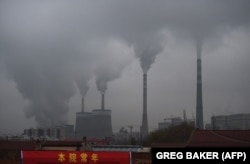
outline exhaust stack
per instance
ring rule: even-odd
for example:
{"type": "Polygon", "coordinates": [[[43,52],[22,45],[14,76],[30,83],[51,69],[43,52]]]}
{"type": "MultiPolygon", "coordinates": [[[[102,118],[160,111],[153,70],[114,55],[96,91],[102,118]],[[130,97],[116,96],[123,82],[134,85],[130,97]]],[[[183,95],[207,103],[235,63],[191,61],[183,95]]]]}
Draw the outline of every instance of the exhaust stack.
{"type": "Polygon", "coordinates": [[[104,110],[105,109],[104,104],[104,92],[100,93],[102,94],[102,96],[101,109],[104,110]]]}
{"type": "Polygon", "coordinates": [[[143,73],[143,111],[142,120],[141,133],[142,141],[148,134],[148,126],[147,111],[147,74],[145,73],[143,73]]]}
{"type": "Polygon", "coordinates": [[[81,112],[84,112],[85,108],[84,110],[84,97],[82,97],[82,103],[81,108],[81,112]]]}
{"type": "Polygon", "coordinates": [[[203,108],[202,91],[202,71],[201,60],[201,56],[202,44],[199,42],[198,41],[196,46],[197,54],[197,85],[196,102],[196,128],[200,129],[204,129],[203,120],[203,108]]]}

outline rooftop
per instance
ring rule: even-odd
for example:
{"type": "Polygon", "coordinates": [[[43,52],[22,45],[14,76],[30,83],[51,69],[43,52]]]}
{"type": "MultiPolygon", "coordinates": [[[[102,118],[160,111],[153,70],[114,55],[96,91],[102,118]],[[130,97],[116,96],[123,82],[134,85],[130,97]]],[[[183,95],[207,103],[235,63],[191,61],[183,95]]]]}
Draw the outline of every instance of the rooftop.
{"type": "Polygon", "coordinates": [[[152,147],[165,147],[174,148],[195,147],[250,147],[250,130],[196,130],[198,129],[194,130],[189,139],[188,142],[184,143],[154,143],[150,146],[152,147]]]}

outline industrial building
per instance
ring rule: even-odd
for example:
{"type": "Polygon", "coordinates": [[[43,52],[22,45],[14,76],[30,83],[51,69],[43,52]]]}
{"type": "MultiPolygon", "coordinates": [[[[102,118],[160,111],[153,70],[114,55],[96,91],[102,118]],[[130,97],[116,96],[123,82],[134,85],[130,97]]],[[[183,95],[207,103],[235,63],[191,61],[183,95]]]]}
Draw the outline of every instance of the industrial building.
{"type": "Polygon", "coordinates": [[[164,119],[164,121],[163,122],[159,122],[158,125],[158,129],[162,129],[167,128],[171,126],[181,125],[179,124],[183,123],[183,120],[179,117],[174,117],[172,118],[164,119]]]}
{"type": "Polygon", "coordinates": [[[88,138],[93,138],[104,139],[108,138],[113,137],[112,123],[111,120],[111,110],[109,109],[105,109],[104,104],[104,93],[102,93],[102,98],[101,109],[93,109],[92,112],[85,112],[84,109],[84,100],[82,97],[82,103],[81,112],[77,112],[76,115],[75,134],[76,139],[80,139],[80,141],[83,137],[84,136],[88,138]]]}
{"type": "Polygon", "coordinates": [[[25,138],[30,139],[34,139],[34,140],[38,139],[55,140],[64,140],[73,139],[74,135],[74,125],[61,125],[63,126],[58,126],[47,128],[36,128],[24,129],[24,133],[23,134],[25,138]]]}
{"type": "Polygon", "coordinates": [[[140,132],[136,132],[136,131],[133,132],[131,128],[130,131],[129,131],[123,127],[118,131],[120,132],[115,133],[114,136],[114,144],[119,145],[135,144],[140,142],[141,136],[140,137],[140,132]]]}
{"type": "Polygon", "coordinates": [[[82,139],[84,135],[85,136],[88,138],[100,138],[104,139],[107,137],[112,137],[113,133],[112,129],[111,116],[111,110],[107,109],[93,109],[92,112],[77,112],[76,115],[76,126],[75,131],[76,139],[82,139]]]}
{"type": "Polygon", "coordinates": [[[165,118],[164,121],[158,123],[158,129],[163,129],[168,128],[172,126],[176,126],[182,124],[186,122],[188,124],[194,126],[194,120],[188,119],[190,120],[184,120],[180,117],[173,117],[169,118],[165,118]]]}
{"type": "Polygon", "coordinates": [[[250,113],[242,113],[240,114],[222,115],[216,116],[212,116],[211,119],[211,123],[212,129],[217,130],[249,130],[250,128],[250,113]]]}

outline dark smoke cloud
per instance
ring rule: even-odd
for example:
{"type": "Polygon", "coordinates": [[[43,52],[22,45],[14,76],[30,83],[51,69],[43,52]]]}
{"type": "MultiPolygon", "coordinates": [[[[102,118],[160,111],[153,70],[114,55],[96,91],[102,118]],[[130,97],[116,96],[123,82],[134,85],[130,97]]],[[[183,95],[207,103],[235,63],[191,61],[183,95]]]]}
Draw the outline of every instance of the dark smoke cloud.
{"type": "MultiPolygon", "coordinates": [[[[51,126],[66,123],[67,119],[66,115],[68,111],[68,103],[70,99],[74,93],[73,81],[71,75],[70,77],[71,72],[70,68],[61,60],[62,56],[58,56],[50,57],[45,58],[39,55],[33,55],[34,51],[32,53],[24,56],[14,55],[9,57],[5,59],[5,63],[7,68],[9,78],[13,79],[16,83],[16,87],[23,96],[23,97],[29,101],[29,105],[26,110],[27,117],[32,117],[34,116],[39,126],[51,126]]],[[[20,50],[19,53],[23,53],[20,50]]]]}
{"type": "MultiPolygon", "coordinates": [[[[172,9],[166,16],[167,21],[170,28],[174,28],[178,32],[183,31],[187,32],[190,36],[190,40],[192,40],[197,48],[201,52],[202,47],[206,39],[212,37],[216,34],[222,36],[225,32],[227,27],[249,26],[249,21],[248,19],[250,15],[249,8],[250,2],[246,0],[235,1],[231,0],[227,1],[227,0],[218,1],[214,0],[210,1],[204,0],[198,1],[200,0],[196,0],[192,1],[181,1],[181,4],[177,1],[171,5],[172,9]],[[216,32],[219,30],[220,33],[216,32]]],[[[201,54],[198,54],[199,58],[201,54]]]]}
{"type": "MultiPolygon", "coordinates": [[[[23,97],[29,102],[27,107],[24,110],[28,118],[34,117],[38,125],[45,127],[59,125],[67,123],[67,116],[69,108],[69,102],[71,98],[75,93],[75,81],[82,95],[86,94],[88,88],[87,83],[91,76],[91,67],[88,67],[93,60],[80,49],[80,45],[84,45],[83,35],[78,28],[70,27],[67,21],[63,20],[62,9],[65,2],[60,3],[48,2],[31,2],[25,1],[21,3],[17,2],[11,2],[3,1],[1,7],[1,24],[3,25],[0,33],[3,39],[1,39],[1,57],[4,61],[6,68],[6,72],[9,78],[15,81],[16,87],[23,97]],[[59,9],[57,5],[61,5],[59,9]]],[[[76,13],[69,13],[68,17],[74,17],[76,13]]]]}
{"type": "Polygon", "coordinates": [[[193,0],[185,1],[181,0],[173,1],[159,1],[155,2],[147,1],[140,1],[135,1],[115,2],[107,5],[107,12],[103,14],[106,21],[102,26],[105,30],[105,31],[114,35],[118,35],[127,40],[131,44],[136,45],[136,56],[140,58],[141,64],[144,72],[149,69],[151,64],[154,62],[156,55],[148,55],[148,52],[155,53],[162,48],[151,48],[157,46],[158,42],[155,38],[154,34],[165,28],[171,29],[177,37],[179,36],[193,42],[195,46],[200,45],[198,49],[202,49],[204,41],[208,38],[213,37],[218,29],[221,31],[221,36],[224,32],[223,29],[228,26],[234,27],[241,26],[249,26],[249,10],[250,2],[247,0],[233,1],[235,0],[224,0],[220,1],[214,0],[193,0]],[[137,48],[140,47],[140,52],[138,53],[137,48]],[[145,56],[141,54],[145,50],[145,56]]]}

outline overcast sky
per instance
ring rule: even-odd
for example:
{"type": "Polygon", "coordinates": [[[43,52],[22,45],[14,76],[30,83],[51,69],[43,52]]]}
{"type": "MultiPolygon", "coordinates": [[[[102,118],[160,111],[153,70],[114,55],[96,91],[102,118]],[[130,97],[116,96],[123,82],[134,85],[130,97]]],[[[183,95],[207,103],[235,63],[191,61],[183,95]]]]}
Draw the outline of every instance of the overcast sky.
{"type": "Polygon", "coordinates": [[[105,107],[112,110],[112,120],[114,133],[122,127],[134,126],[133,130],[138,131],[142,121],[142,76],[144,71],[148,73],[148,118],[150,131],[158,128],[158,122],[170,117],[182,117],[184,108],[189,119],[195,118],[196,98],[196,44],[200,43],[202,50],[203,110],[204,116],[204,123],[210,123],[211,115],[221,115],[241,113],[249,113],[250,99],[250,49],[249,45],[250,41],[250,0],[171,0],[159,1],[131,0],[121,1],[107,0],[99,1],[29,0],[17,1],[1,0],[0,5],[0,135],[21,132],[26,128],[45,127],[61,124],[75,124],[75,113],[81,111],[81,96],[85,97],[85,111],[101,108],[101,92],[105,92],[105,107]]]}

